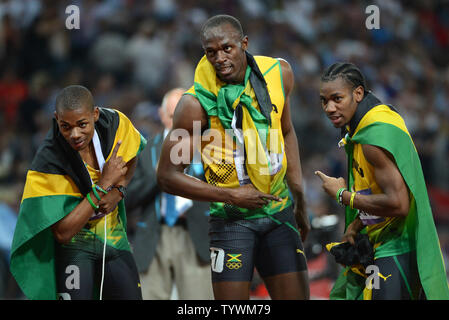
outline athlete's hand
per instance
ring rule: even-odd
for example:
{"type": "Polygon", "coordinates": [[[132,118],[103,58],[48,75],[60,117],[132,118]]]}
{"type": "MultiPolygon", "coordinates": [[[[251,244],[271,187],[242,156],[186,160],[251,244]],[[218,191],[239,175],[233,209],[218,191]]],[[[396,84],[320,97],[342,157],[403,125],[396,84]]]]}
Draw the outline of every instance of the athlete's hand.
{"type": "Polygon", "coordinates": [[[100,207],[98,211],[102,213],[107,214],[113,211],[114,210],[118,203],[122,198],[120,193],[116,188],[112,188],[107,194],[102,197],[98,205],[100,207]]]}
{"type": "Polygon", "coordinates": [[[355,237],[357,234],[353,228],[352,229],[350,224],[342,238],[342,242],[348,242],[352,245],[355,245],[355,237]]]}
{"type": "Polygon", "coordinates": [[[335,198],[336,196],[337,191],[341,188],[346,188],[346,183],[344,178],[340,177],[338,178],[330,177],[326,175],[320,171],[315,171],[315,173],[322,181],[323,182],[322,187],[326,193],[330,195],[331,197],[335,198]]]}
{"type": "Polygon", "coordinates": [[[295,219],[298,226],[298,229],[300,233],[302,242],[306,240],[308,234],[311,228],[309,220],[305,212],[304,211],[304,207],[298,206],[300,205],[295,204],[294,212],[295,216],[295,219]]]}
{"type": "Polygon", "coordinates": [[[267,204],[272,200],[277,201],[282,201],[279,197],[261,192],[255,188],[252,184],[248,184],[237,188],[232,189],[228,189],[231,194],[231,204],[241,208],[253,209],[257,209],[262,207],[267,204]]]}
{"type": "Polygon", "coordinates": [[[342,238],[342,242],[348,242],[353,245],[355,245],[355,238],[358,233],[365,227],[359,218],[357,218],[350,224],[349,224],[345,233],[342,238]]]}
{"type": "Polygon", "coordinates": [[[118,141],[114,149],[110,158],[104,165],[101,177],[97,184],[104,188],[104,189],[116,184],[126,175],[128,168],[123,160],[121,156],[117,157],[117,153],[120,146],[122,142],[118,141]]]}

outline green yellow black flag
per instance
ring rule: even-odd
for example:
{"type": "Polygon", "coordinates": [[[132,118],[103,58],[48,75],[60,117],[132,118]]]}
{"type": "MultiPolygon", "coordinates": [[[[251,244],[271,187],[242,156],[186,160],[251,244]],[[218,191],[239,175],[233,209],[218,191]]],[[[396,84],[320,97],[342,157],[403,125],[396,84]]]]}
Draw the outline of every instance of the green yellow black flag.
{"type": "MultiPolygon", "coordinates": [[[[89,174],[78,152],[72,149],[60,134],[56,121],[53,119],[53,125],[34,158],[27,176],[12,246],[10,269],[17,282],[24,293],[30,299],[56,299],[55,255],[55,241],[50,227],[73,210],[91,189],[92,185],[89,174]]],[[[100,118],[95,124],[95,129],[99,137],[102,152],[107,162],[117,141],[122,141],[118,154],[126,162],[135,157],[146,146],[146,141],[134,127],[128,118],[119,111],[100,107],[100,118]]],[[[122,199],[118,205],[119,216],[126,225],[126,217],[124,204],[122,199]]]]}
{"type": "MultiPolygon", "coordinates": [[[[380,104],[374,104],[361,113],[353,130],[345,139],[349,168],[348,186],[351,190],[353,184],[352,155],[352,148],[354,144],[368,144],[380,147],[391,153],[410,191],[411,204],[409,213],[404,222],[404,227],[398,237],[384,243],[380,243],[375,250],[375,259],[398,254],[405,243],[416,249],[418,269],[421,283],[427,299],[449,299],[449,291],[445,268],[428,196],[420,161],[415,147],[403,120],[398,113],[388,106],[380,104]]],[[[337,280],[331,293],[331,299],[361,299],[363,295],[364,279],[348,270],[344,270],[337,280]]],[[[356,216],[356,211],[346,207],[346,227],[350,224],[356,216]]]]}

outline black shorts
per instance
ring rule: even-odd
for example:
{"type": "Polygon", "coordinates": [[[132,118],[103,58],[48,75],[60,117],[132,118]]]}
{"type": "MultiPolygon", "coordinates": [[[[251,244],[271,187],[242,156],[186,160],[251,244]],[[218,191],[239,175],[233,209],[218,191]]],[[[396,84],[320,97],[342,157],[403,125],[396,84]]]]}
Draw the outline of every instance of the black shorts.
{"type": "Polygon", "coordinates": [[[416,251],[394,256],[376,259],[374,264],[378,267],[379,273],[383,276],[379,276],[377,288],[373,286],[372,293],[372,300],[414,300],[423,298],[417,265],[416,255],[416,251]]]}
{"type": "Polygon", "coordinates": [[[273,215],[276,221],[268,217],[246,220],[232,220],[215,217],[210,217],[210,228],[209,232],[210,238],[212,281],[244,281],[250,282],[253,276],[254,266],[262,278],[287,273],[307,270],[307,265],[302,243],[291,206],[273,215]]]}
{"type": "MultiPolygon", "coordinates": [[[[101,285],[102,267],[102,254],[86,251],[81,249],[65,248],[57,245],[55,264],[56,268],[57,292],[60,300],[87,300],[98,299],[101,285]]],[[[131,300],[142,300],[139,276],[135,262],[131,252],[124,250],[120,250],[107,246],[105,262],[104,281],[102,295],[102,299],[131,300]]]]}

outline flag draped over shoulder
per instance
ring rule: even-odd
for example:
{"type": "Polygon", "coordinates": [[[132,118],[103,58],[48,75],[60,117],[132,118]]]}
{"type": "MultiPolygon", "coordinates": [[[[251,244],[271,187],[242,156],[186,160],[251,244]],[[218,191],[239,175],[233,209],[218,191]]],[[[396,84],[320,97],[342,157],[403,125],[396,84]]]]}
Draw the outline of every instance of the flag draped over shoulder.
{"type": "MultiPolygon", "coordinates": [[[[23,292],[30,299],[56,299],[56,283],[54,259],[55,249],[55,241],[50,227],[71,212],[83,199],[91,189],[92,185],[89,174],[78,152],[71,148],[59,131],[56,120],[53,120],[52,127],[34,158],[27,176],[12,246],[10,268],[12,273],[23,292]]],[[[135,157],[146,146],[146,141],[134,127],[128,118],[120,112],[112,109],[100,108],[100,118],[95,124],[95,129],[99,137],[103,154],[108,156],[104,160],[108,161],[118,140],[123,141],[117,153],[126,162],[135,157]]],[[[120,218],[126,224],[126,217],[123,199],[118,204],[120,218]]]]}
{"type": "MultiPolygon", "coordinates": [[[[389,106],[381,104],[373,95],[369,93],[364,106],[358,105],[366,110],[357,110],[356,116],[360,117],[350,124],[350,131],[344,139],[346,144],[345,148],[348,155],[348,187],[350,191],[354,181],[352,168],[353,144],[367,144],[380,147],[388,151],[394,158],[397,166],[410,192],[411,202],[409,213],[405,219],[405,224],[402,234],[398,237],[384,243],[380,243],[375,250],[375,258],[379,258],[394,255],[395,251],[401,246],[402,241],[406,241],[416,248],[418,269],[422,286],[426,295],[427,299],[449,299],[449,292],[444,263],[434,222],[420,161],[415,147],[403,120],[397,112],[389,106]],[[369,105],[365,105],[370,99],[379,102],[369,105]]],[[[331,299],[359,299],[363,297],[362,290],[364,289],[365,279],[345,269],[337,280],[331,293],[331,299]]],[[[351,210],[347,205],[346,212],[346,227],[356,218],[356,210],[351,210]]]]}
{"type": "Polygon", "coordinates": [[[238,140],[243,147],[245,167],[252,184],[259,190],[266,193],[271,193],[279,189],[280,181],[285,176],[286,168],[286,157],[284,153],[282,130],[278,127],[278,123],[271,120],[272,104],[265,79],[259,68],[258,63],[272,63],[276,59],[265,57],[253,56],[246,52],[248,64],[243,82],[239,84],[227,84],[218,79],[214,69],[205,56],[201,60],[198,64],[195,71],[194,85],[195,95],[209,116],[217,116],[224,129],[233,129],[238,140]],[[259,108],[255,108],[253,99],[247,93],[249,88],[253,88],[259,108]],[[281,165],[274,161],[279,158],[283,160],[281,165]]]}

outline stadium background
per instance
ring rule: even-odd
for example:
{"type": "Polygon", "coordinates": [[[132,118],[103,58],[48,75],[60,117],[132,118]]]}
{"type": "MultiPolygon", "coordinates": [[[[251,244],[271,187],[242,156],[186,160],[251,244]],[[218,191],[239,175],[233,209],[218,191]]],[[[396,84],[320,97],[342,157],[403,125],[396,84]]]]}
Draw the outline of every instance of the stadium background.
{"type": "MultiPolygon", "coordinates": [[[[367,78],[369,88],[385,102],[396,106],[404,118],[413,137],[421,159],[445,260],[448,266],[449,247],[449,1],[406,1],[374,0],[370,1],[304,0],[182,0],[107,0],[59,1],[37,0],[1,0],[0,5],[0,276],[0,299],[23,299],[8,272],[9,252],[26,171],[35,152],[46,133],[53,115],[55,94],[68,84],[82,84],[92,90],[97,105],[115,107],[129,116],[145,136],[152,136],[160,127],[157,111],[164,93],[174,87],[191,87],[194,68],[202,53],[199,37],[199,26],[211,15],[225,13],[236,16],[242,23],[245,32],[249,37],[249,49],[251,53],[285,58],[292,65],[295,77],[295,87],[291,97],[292,115],[300,146],[308,212],[314,228],[306,244],[309,260],[312,298],[326,299],[337,268],[321,247],[326,240],[340,240],[343,211],[322,192],[319,179],[312,174],[317,169],[334,176],[345,176],[345,153],[336,147],[340,132],[333,128],[321,110],[318,93],[319,77],[325,67],[338,60],[347,60],[359,65],[367,78]],[[69,30],[66,26],[66,7],[73,4],[80,8],[80,28],[69,30]],[[365,23],[370,14],[365,13],[366,7],[373,4],[379,8],[381,28],[368,30],[365,23]]],[[[266,299],[266,293],[257,276],[253,284],[253,298],[266,299]]],[[[134,217],[130,217],[130,233],[132,238],[134,217]]]]}

